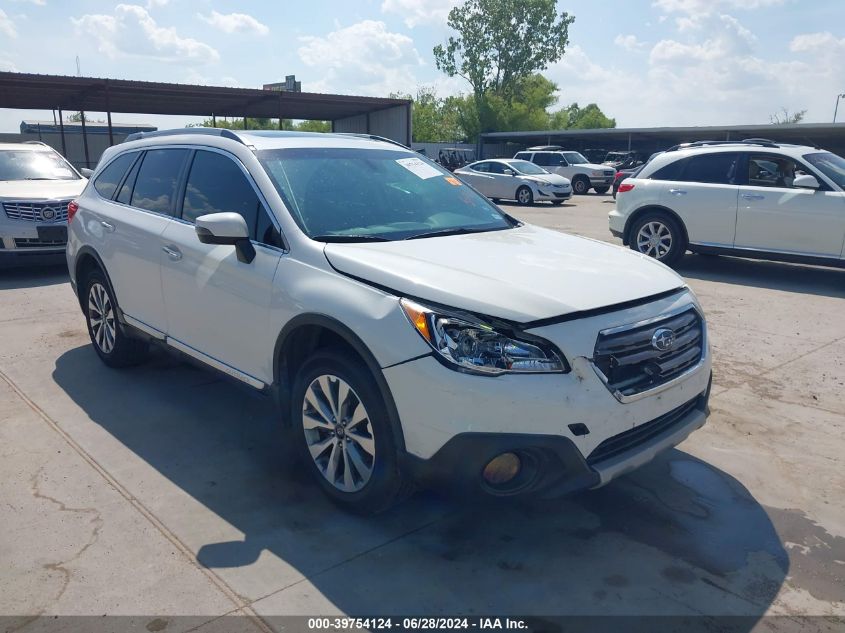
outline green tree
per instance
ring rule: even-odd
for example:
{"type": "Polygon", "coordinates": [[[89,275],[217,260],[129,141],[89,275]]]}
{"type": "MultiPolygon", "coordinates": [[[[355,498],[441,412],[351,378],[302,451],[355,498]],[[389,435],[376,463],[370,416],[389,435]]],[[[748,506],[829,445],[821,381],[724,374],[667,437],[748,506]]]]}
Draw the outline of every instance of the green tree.
{"type": "Polygon", "coordinates": [[[595,103],[591,103],[581,109],[577,103],[573,103],[565,109],[568,124],[565,129],[585,129],[612,128],[616,127],[616,123],[615,119],[607,117],[595,103]]]}
{"type": "Polygon", "coordinates": [[[460,121],[461,115],[456,106],[455,97],[444,98],[438,97],[435,89],[430,86],[419,86],[415,97],[407,94],[391,93],[389,98],[398,98],[411,99],[413,103],[413,114],[412,118],[413,138],[414,142],[434,142],[455,141],[466,138],[466,133],[460,121]]]}
{"type": "MultiPolygon", "coordinates": [[[[327,132],[331,130],[331,123],[327,121],[306,120],[296,124],[290,119],[282,119],[281,130],[292,130],[322,132],[327,132]]],[[[190,124],[186,127],[213,127],[236,130],[244,130],[244,117],[207,119],[197,124],[190,124]]],[[[247,121],[247,130],[279,130],[279,119],[261,118],[255,118],[249,117],[247,121]]]]}
{"type": "Polygon", "coordinates": [[[464,4],[452,9],[448,17],[448,25],[457,32],[457,37],[450,36],[445,45],[437,45],[433,51],[437,68],[451,76],[460,76],[470,84],[481,129],[486,131],[495,125],[495,112],[501,110],[501,102],[510,105],[523,80],[561,58],[568,43],[568,29],[574,18],[565,12],[557,13],[555,0],[466,0],[464,4]],[[503,101],[490,104],[491,99],[503,101]]]}
{"type": "Polygon", "coordinates": [[[313,120],[304,120],[299,123],[294,125],[294,129],[299,131],[316,132],[323,132],[321,133],[331,132],[331,121],[313,120]]]}

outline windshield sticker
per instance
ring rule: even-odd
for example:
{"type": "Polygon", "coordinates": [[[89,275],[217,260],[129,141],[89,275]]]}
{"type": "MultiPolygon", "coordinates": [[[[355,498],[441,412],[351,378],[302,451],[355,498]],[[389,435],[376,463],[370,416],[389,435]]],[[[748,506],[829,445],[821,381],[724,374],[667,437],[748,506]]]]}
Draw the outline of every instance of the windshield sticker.
{"type": "Polygon", "coordinates": [[[462,184],[460,180],[452,176],[446,176],[448,177],[444,177],[445,181],[450,184],[454,186],[461,186],[461,183],[462,184]]]}
{"type": "Polygon", "coordinates": [[[418,177],[422,179],[427,179],[442,175],[440,171],[423,161],[417,158],[406,158],[402,159],[397,159],[396,162],[406,169],[413,173],[418,177]]]}

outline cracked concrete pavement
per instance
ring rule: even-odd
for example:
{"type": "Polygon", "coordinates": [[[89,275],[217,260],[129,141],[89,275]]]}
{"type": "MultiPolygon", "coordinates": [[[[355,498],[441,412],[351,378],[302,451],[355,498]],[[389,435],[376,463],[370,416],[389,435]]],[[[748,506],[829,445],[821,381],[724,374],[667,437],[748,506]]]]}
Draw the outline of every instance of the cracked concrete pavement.
{"type": "MultiPolygon", "coordinates": [[[[716,362],[711,418],[704,428],[645,468],[601,490],[549,503],[458,503],[435,492],[421,492],[396,509],[375,519],[346,515],[327,502],[294,464],[269,403],[211,374],[158,354],[142,367],[117,372],[103,367],[90,347],[80,312],[61,269],[0,272],[0,562],[0,614],[14,616],[14,629],[35,630],[38,615],[150,615],[143,623],[151,630],[220,628],[225,614],[240,614],[246,630],[268,630],[278,626],[270,616],[289,614],[635,614],[784,616],[845,615],[845,319],[845,271],[688,255],[679,269],[699,295],[708,318],[716,362]],[[196,615],[192,621],[170,622],[173,615],[196,615]]],[[[562,207],[507,208],[527,221],[610,241],[606,221],[610,198],[590,195],[562,207]]]]}

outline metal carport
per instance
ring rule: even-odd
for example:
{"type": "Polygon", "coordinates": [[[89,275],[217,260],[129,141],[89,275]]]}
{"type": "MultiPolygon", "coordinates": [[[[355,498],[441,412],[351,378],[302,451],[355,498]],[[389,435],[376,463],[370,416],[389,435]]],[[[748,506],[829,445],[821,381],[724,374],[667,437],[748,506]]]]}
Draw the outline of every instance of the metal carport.
{"type": "MultiPolygon", "coordinates": [[[[111,113],[128,113],[174,115],[267,118],[325,120],[332,121],[332,130],[377,134],[410,146],[412,135],[411,100],[298,92],[282,92],[259,89],[180,84],[99,78],[0,72],[0,108],[51,110],[59,110],[59,123],[62,128],[62,111],[107,112],[110,145],[113,141],[111,122],[111,113]]],[[[88,146],[83,116],[83,140],[88,146]]]]}

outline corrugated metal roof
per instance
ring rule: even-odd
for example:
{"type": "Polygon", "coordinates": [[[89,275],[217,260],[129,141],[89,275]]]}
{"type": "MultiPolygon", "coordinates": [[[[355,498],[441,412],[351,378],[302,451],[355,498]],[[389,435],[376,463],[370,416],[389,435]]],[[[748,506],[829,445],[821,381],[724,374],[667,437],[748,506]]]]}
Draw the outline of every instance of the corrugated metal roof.
{"type": "Polygon", "coordinates": [[[0,72],[0,108],[33,109],[50,110],[60,108],[67,111],[124,112],[169,115],[217,116],[335,120],[398,106],[411,104],[409,100],[329,94],[285,92],[257,89],[194,85],[99,78],[0,72]]]}

